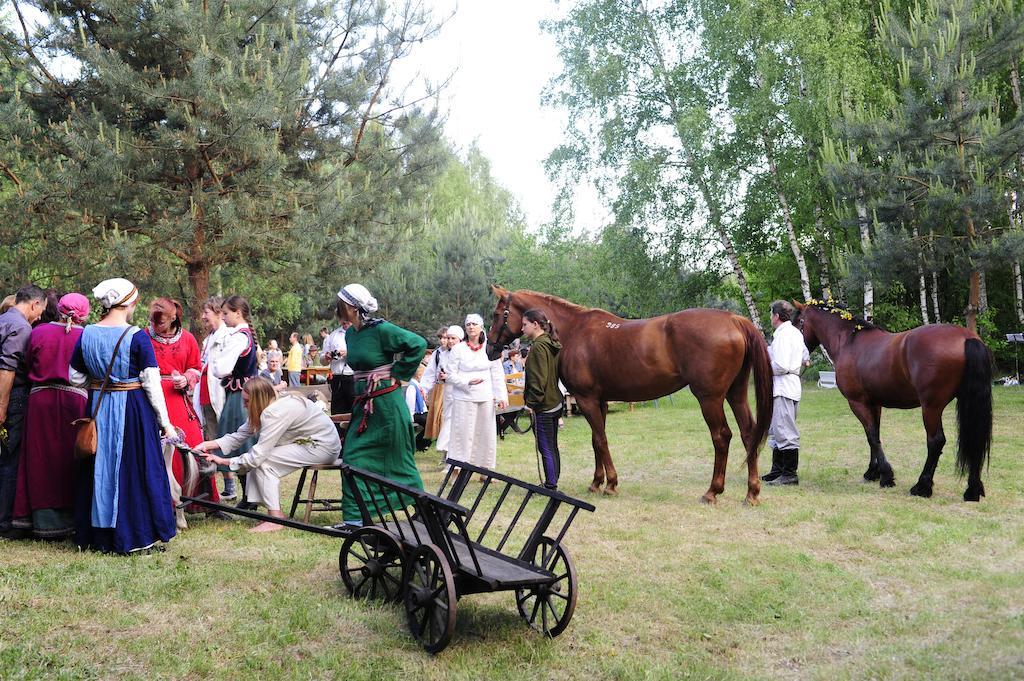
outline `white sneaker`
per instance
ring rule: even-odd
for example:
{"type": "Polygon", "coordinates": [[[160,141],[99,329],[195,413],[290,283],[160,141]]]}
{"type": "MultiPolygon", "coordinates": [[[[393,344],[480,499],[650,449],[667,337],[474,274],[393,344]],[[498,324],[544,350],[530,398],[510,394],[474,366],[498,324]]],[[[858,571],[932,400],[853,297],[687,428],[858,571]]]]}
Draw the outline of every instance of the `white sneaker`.
{"type": "Polygon", "coordinates": [[[233,492],[229,493],[223,490],[220,494],[220,498],[223,500],[233,500],[237,498],[237,493],[233,491],[233,492]]]}

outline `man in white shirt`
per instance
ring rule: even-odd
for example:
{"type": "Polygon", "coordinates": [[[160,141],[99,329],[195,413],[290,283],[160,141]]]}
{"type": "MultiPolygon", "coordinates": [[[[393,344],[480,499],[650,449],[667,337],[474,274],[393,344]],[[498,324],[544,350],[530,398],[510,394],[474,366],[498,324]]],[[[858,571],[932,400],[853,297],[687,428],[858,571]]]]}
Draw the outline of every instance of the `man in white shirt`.
{"type": "Polygon", "coordinates": [[[806,352],[802,334],[791,322],[796,313],[793,306],[786,301],[778,300],[771,304],[771,322],[774,330],[769,352],[773,373],[773,414],[768,436],[768,443],[772,450],[772,470],[761,478],[770,485],[798,485],[797,471],[799,460],[799,433],[796,423],[798,407],[801,394],[800,371],[806,352]]]}
{"type": "Polygon", "coordinates": [[[344,337],[349,324],[343,323],[323,340],[321,357],[323,361],[329,360],[331,375],[331,414],[351,413],[354,399],[354,383],[353,370],[347,365],[347,345],[344,337]]]}

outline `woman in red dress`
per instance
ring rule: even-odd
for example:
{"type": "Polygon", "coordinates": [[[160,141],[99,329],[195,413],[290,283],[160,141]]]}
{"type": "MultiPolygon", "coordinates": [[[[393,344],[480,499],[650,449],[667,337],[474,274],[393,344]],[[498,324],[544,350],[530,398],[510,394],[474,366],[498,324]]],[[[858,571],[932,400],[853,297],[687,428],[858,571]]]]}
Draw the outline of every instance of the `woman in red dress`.
{"type": "MultiPolygon", "coordinates": [[[[185,443],[191,448],[204,441],[199,418],[194,409],[191,393],[200,379],[200,352],[198,343],[193,335],[182,327],[183,309],[178,301],[162,297],[154,300],[150,305],[150,322],[147,331],[151,338],[161,377],[161,384],[170,421],[183,434],[185,443]]],[[[219,502],[219,495],[211,475],[201,475],[197,490],[183,490],[184,494],[206,494],[210,501],[219,502]]],[[[179,485],[184,485],[184,472],[181,457],[176,455],[172,459],[172,471],[179,485]]],[[[188,510],[198,512],[205,512],[197,507],[188,510]]]]}

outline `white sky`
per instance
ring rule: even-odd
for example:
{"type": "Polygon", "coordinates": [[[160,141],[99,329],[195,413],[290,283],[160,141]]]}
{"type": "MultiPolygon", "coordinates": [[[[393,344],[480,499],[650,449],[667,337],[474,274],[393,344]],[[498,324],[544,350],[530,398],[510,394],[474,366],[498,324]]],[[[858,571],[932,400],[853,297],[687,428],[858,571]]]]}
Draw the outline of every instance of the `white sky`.
{"type": "MultiPolygon", "coordinates": [[[[541,89],[561,70],[554,39],[540,29],[540,20],[558,17],[563,12],[553,0],[425,0],[434,10],[436,20],[453,14],[437,37],[417,47],[411,60],[398,72],[396,82],[422,77],[436,83],[453,74],[452,80],[441,97],[441,108],[447,116],[446,135],[463,152],[474,140],[491,163],[494,178],[516,196],[528,218],[529,227],[536,229],[551,219],[551,207],[556,193],[543,168],[543,159],[563,141],[566,117],[562,111],[540,106],[541,89]]],[[[607,220],[607,212],[594,189],[581,186],[574,202],[577,229],[595,231],[607,220]]]]}

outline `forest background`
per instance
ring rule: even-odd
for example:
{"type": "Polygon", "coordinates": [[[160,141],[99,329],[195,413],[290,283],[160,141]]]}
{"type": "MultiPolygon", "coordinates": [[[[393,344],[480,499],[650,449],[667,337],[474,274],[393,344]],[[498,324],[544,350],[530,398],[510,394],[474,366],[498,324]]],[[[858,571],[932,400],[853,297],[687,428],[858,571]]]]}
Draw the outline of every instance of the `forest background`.
{"type": "Polygon", "coordinates": [[[418,0],[182,0],[178,2],[12,0],[0,14],[0,289],[10,292],[27,280],[62,290],[88,290],[103,277],[127,275],[147,294],[180,298],[199,333],[198,305],[207,295],[237,293],[249,297],[262,338],[330,326],[336,290],[347,281],[363,281],[382,302],[382,315],[431,339],[437,327],[494,307],[487,284],[544,291],[627,317],[646,317],[697,305],[732,309],[765,326],[766,305],[775,298],[830,298],[893,331],[942,320],[976,327],[1004,364],[1015,357],[1003,334],[1024,329],[1020,260],[1024,257],[1020,196],[1024,174],[1024,122],[1020,69],[1024,41],[1023,0],[651,0],[578,0],[542,27],[557,40],[562,64],[543,101],[570,114],[564,142],[548,158],[548,174],[563,193],[550,224],[529,225],[514,196],[492,178],[488,160],[477,148],[459,149],[447,138],[436,96],[445,84],[395,82],[393,65],[416,58],[417,46],[437,35],[439,22],[418,0]],[[593,182],[612,211],[609,223],[574,232],[569,195],[581,182],[593,182]]]}

